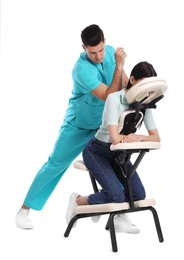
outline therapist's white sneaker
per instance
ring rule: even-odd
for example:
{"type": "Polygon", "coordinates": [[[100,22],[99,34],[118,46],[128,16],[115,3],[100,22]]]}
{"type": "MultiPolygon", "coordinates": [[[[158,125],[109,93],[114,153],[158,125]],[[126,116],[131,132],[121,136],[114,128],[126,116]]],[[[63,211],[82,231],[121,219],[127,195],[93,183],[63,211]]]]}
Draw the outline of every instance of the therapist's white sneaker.
{"type": "Polygon", "coordinates": [[[15,222],[17,227],[24,229],[33,229],[34,227],[33,223],[32,222],[29,218],[28,216],[29,214],[29,209],[24,209],[22,208],[17,212],[15,222]]]}
{"type": "Polygon", "coordinates": [[[134,225],[126,214],[120,214],[122,215],[117,215],[114,219],[114,223],[115,231],[118,232],[134,234],[136,234],[140,233],[140,229],[135,225],[134,225]]]}
{"type": "MultiPolygon", "coordinates": [[[[76,199],[79,195],[75,193],[73,193],[70,195],[68,207],[66,215],[66,221],[68,225],[70,221],[76,214],[75,211],[75,209],[78,205],[76,201],[76,199]]],[[[73,229],[76,226],[77,222],[76,220],[74,224],[73,225],[73,229]]]]}

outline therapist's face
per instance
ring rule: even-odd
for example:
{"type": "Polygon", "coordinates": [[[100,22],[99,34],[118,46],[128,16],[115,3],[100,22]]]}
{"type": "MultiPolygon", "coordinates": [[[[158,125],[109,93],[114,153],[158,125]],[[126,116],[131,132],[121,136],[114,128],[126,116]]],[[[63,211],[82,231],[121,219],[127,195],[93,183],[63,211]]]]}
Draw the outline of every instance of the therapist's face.
{"type": "Polygon", "coordinates": [[[84,46],[83,44],[83,48],[86,52],[90,60],[95,63],[98,64],[102,63],[104,58],[105,53],[104,46],[105,48],[105,44],[106,43],[102,42],[100,43],[96,46],[84,46]]]}

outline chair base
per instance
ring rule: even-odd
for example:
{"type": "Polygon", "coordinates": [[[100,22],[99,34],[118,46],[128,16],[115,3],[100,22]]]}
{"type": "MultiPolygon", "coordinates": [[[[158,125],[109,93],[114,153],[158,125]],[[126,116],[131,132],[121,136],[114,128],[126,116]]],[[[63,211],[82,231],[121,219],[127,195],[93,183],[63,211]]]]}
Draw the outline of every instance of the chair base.
{"type": "Polygon", "coordinates": [[[88,205],[80,206],[76,207],[76,214],[70,221],[65,231],[64,236],[64,237],[68,237],[72,228],[74,224],[78,219],[95,216],[104,215],[109,214],[109,217],[105,227],[105,229],[110,231],[110,235],[113,253],[118,251],[116,235],[114,224],[114,218],[116,215],[141,211],[150,210],[152,213],[157,233],[159,241],[159,242],[163,242],[164,240],[162,232],[160,223],[156,209],[154,207],[155,203],[155,199],[146,199],[144,200],[136,201],[135,204],[134,202],[135,206],[134,208],[130,208],[128,203],[127,202],[121,203],[112,203],[93,205],[88,205]]]}

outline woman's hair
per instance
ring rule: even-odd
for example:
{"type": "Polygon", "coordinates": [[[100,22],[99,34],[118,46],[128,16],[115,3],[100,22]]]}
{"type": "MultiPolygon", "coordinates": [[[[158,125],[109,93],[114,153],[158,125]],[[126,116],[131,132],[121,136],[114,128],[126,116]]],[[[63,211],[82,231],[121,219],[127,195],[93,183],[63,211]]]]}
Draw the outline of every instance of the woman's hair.
{"type": "Polygon", "coordinates": [[[84,45],[87,46],[95,46],[102,42],[104,42],[104,34],[100,27],[98,25],[94,24],[87,26],[86,28],[82,30],[81,34],[81,38],[84,45]]]}
{"type": "MultiPolygon", "coordinates": [[[[143,78],[157,76],[157,74],[155,70],[152,65],[152,64],[149,63],[145,61],[143,62],[141,62],[135,65],[132,70],[130,74],[130,77],[133,76],[135,80],[138,80],[143,78]]],[[[126,89],[130,89],[132,85],[130,81],[130,79],[129,79],[126,89]]]]}

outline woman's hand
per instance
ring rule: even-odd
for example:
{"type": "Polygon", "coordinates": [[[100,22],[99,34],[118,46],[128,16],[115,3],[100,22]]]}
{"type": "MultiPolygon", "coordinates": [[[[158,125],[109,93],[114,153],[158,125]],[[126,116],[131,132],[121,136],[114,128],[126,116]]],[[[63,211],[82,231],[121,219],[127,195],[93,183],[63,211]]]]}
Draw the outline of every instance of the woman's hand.
{"type": "Polygon", "coordinates": [[[139,142],[144,141],[144,136],[142,135],[134,134],[131,134],[123,136],[123,142],[139,142]]]}

